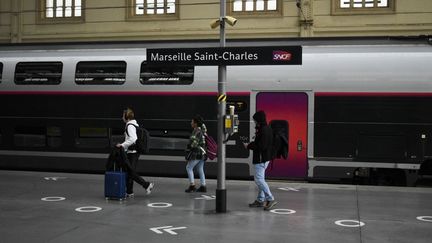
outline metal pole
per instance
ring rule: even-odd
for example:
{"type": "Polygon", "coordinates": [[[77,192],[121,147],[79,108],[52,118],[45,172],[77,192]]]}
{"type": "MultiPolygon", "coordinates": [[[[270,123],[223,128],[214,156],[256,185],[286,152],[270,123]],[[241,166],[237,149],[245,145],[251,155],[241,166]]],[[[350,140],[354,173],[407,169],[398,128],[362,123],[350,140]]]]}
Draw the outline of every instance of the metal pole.
{"type": "MultiPolygon", "coordinates": [[[[226,97],[226,65],[219,65],[218,68],[218,130],[218,150],[217,154],[218,172],[217,178],[216,201],[216,212],[221,213],[226,213],[226,189],[225,185],[226,169],[226,164],[225,159],[226,153],[226,149],[224,141],[225,140],[224,125],[224,118],[226,114],[226,98],[221,99],[222,96],[226,97]]],[[[225,27],[226,5],[226,0],[220,0],[220,47],[223,48],[225,47],[225,27]]]]}

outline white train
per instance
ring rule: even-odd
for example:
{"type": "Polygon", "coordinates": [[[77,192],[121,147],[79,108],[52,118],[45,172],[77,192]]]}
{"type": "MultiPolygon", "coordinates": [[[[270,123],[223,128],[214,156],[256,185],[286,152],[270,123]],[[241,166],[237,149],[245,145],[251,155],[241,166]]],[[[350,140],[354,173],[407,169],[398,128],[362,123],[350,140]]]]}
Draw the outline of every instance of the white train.
{"type": "MultiPolygon", "coordinates": [[[[229,66],[227,70],[228,105],[235,105],[240,121],[239,133],[231,137],[227,145],[227,177],[232,178],[248,178],[252,177],[251,154],[242,148],[241,141],[250,141],[254,135],[254,124],[251,119],[256,110],[265,110],[269,121],[278,122],[286,127],[289,143],[289,158],[275,160],[267,173],[271,178],[349,180],[373,183],[413,184],[421,167],[426,168],[432,158],[432,48],[428,38],[404,39],[376,39],[271,40],[261,41],[246,40],[229,42],[229,46],[260,46],[303,45],[302,65],[270,66],[229,66]]],[[[196,114],[202,114],[212,136],[216,137],[217,97],[217,66],[170,66],[158,68],[148,67],[146,63],[146,48],[216,47],[216,42],[140,43],[30,45],[0,45],[0,99],[2,110],[0,117],[0,168],[84,172],[102,172],[109,148],[123,137],[122,109],[130,106],[136,111],[137,121],[151,132],[151,154],[141,156],[138,169],[142,174],[160,176],[185,176],[184,151],[190,131],[190,119],[196,114]]],[[[208,176],[215,177],[217,167],[215,161],[208,161],[206,168],[208,176]]]]}

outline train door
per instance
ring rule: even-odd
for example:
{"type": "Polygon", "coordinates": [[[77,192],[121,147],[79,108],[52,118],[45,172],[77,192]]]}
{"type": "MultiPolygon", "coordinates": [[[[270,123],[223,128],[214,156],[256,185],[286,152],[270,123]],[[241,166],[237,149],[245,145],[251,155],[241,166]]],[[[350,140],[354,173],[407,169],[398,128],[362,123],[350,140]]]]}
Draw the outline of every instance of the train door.
{"type": "Polygon", "coordinates": [[[266,171],[266,176],[269,178],[305,178],[307,174],[307,142],[308,112],[308,95],[304,92],[258,92],[256,95],[256,111],[261,110],[265,111],[268,123],[282,128],[287,136],[288,144],[288,155],[286,159],[283,158],[274,160],[266,171]]]}

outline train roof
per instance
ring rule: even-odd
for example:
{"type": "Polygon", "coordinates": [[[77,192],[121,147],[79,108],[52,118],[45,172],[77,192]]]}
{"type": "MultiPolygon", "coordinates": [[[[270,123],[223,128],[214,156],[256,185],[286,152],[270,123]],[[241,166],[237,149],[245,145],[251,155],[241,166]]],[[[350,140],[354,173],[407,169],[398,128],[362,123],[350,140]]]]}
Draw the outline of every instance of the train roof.
{"type": "MultiPolygon", "coordinates": [[[[393,45],[427,45],[432,46],[432,36],[402,36],[398,37],[325,37],[303,38],[286,38],[252,39],[227,39],[226,44],[227,47],[245,46],[275,46],[290,45],[313,46],[368,45],[368,46],[393,45]]],[[[18,43],[0,44],[0,51],[25,50],[38,50],[93,49],[106,49],[129,48],[183,48],[206,47],[220,47],[219,40],[214,39],[212,40],[180,40],[158,41],[108,41],[86,42],[66,42],[44,43],[18,43]]]]}

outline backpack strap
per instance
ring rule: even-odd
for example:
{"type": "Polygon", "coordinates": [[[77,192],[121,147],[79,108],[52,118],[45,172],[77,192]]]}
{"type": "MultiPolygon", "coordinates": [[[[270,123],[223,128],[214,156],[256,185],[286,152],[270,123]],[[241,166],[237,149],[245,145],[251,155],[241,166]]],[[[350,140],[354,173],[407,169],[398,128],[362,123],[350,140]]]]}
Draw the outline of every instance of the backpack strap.
{"type": "Polygon", "coordinates": [[[127,129],[129,125],[131,125],[135,127],[137,130],[137,126],[131,123],[128,123],[126,126],[125,131],[128,136],[129,136],[128,129],[127,129]]]}

